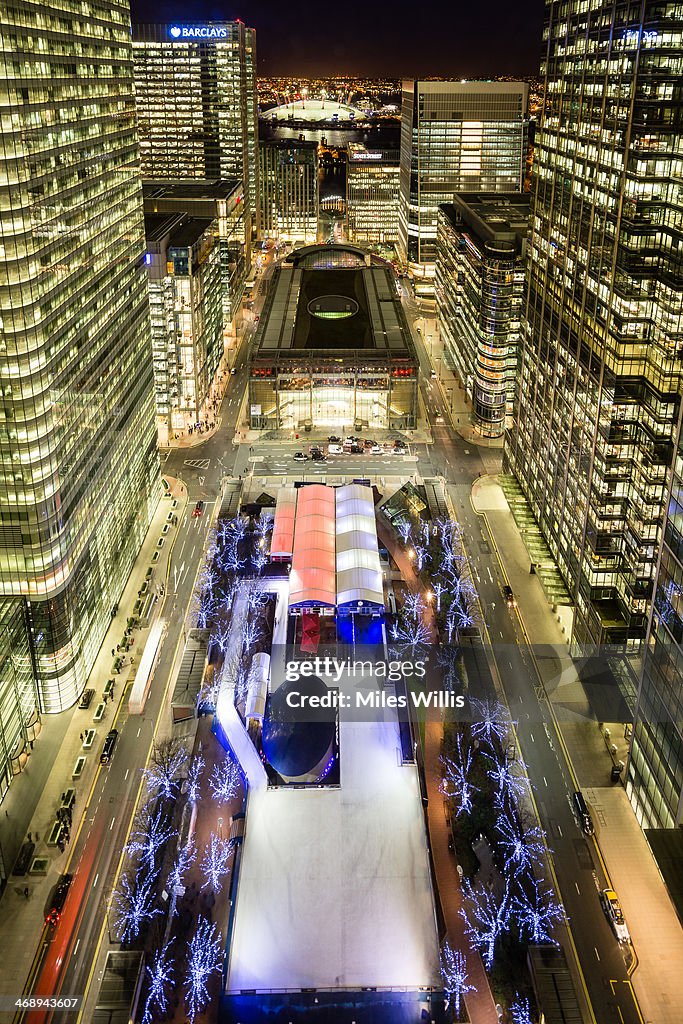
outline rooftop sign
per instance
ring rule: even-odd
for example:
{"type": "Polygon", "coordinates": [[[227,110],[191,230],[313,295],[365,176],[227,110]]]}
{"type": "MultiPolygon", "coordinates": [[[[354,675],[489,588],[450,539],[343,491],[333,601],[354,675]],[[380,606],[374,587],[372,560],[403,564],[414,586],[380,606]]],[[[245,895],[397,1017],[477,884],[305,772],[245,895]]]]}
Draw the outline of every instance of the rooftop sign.
{"type": "Polygon", "coordinates": [[[207,25],[190,26],[184,25],[182,26],[171,26],[169,29],[169,35],[174,39],[214,39],[227,38],[229,29],[225,26],[207,25]]]}

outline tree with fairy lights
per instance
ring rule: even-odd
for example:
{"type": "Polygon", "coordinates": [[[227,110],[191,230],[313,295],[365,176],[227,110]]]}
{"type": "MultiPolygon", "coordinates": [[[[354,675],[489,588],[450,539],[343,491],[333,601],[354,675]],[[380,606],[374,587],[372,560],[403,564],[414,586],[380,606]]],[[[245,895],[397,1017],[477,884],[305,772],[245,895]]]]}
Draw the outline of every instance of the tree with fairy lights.
{"type": "Polygon", "coordinates": [[[124,943],[131,942],[138,938],[147,922],[162,912],[155,906],[157,874],[146,872],[143,868],[123,874],[120,879],[118,887],[114,890],[112,901],[116,919],[116,930],[119,940],[124,943]]]}
{"type": "Polygon", "coordinates": [[[154,811],[148,804],[138,816],[128,845],[126,849],[129,855],[139,859],[141,865],[149,870],[153,870],[158,854],[164,846],[176,833],[161,804],[154,811]]]}
{"type": "Polygon", "coordinates": [[[520,887],[513,901],[513,909],[523,941],[534,944],[555,942],[551,934],[554,924],[565,920],[564,908],[556,900],[553,890],[541,879],[527,878],[524,887],[520,887]]]}
{"type": "Polygon", "coordinates": [[[190,803],[196,803],[200,795],[200,782],[205,763],[200,754],[196,754],[190,764],[187,777],[187,798],[190,803]]]}
{"type": "Polygon", "coordinates": [[[512,1024],[533,1024],[529,1002],[529,1000],[517,994],[510,1007],[510,1011],[512,1020],[512,1024]]]}
{"type": "Polygon", "coordinates": [[[191,836],[186,843],[180,847],[168,877],[167,888],[171,892],[183,884],[183,880],[187,871],[194,862],[196,858],[196,849],[194,840],[191,836]]]}
{"type": "Polygon", "coordinates": [[[491,887],[481,882],[474,886],[466,879],[462,884],[462,892],[465,899],[465,905],[460,911],[460,916],[464,919],[466,932],[474,948],[480,951],[487,972],[491,969],[493,963],[496,943],[501,936],[509,931],[511,926],[512,908],[509,880],[506,878],[504,892],[498,897],[491,887]]]}
{"type": "Polygon", "coordinates": [[[170,949],[173,939],[159,950],[153,953],[151,964],[147,965],[145,971],[147,982],[147,993],[141,1020],[141,1024],[150,1024],[155,1017],[164,1017],[169,1007],[169,996],[174,986],[174,976],[173,961],[170,949]]]}
{"type": "Polygon", "coordinates": [[[472,810],[472,799],[475,789],[470,780],[473,757],[471,748],[463,749],[463,741],[462,736],[459,732],[456,737],[455,752],[455,757],[441,756],[440,761],[443,772],[439,789],[441,793],[453,799],[456,805],[455,813],[457,817],[472,810]]]}
{"type": "Polygon", "coordinates": [[[494,800],[499,807],[503,807],[507,801],[518,803],[522,801],[528,792],[528,781],[517,762],[509,762],[503,753],[499,753],[495,756],[485,755],[490,765],[487,775],[494,785],[494,800]]]}
{"type": "Polygon", "coordinates": [[[213,766],[209,780],[212,794],[217,803],[222,804],[230,802],[236,795],[241,785],[242,779],[240,768],[238,763],[230,753],[226,753],[222,760],[213,766]]]}
{"type": "Polygon", "coordinates": [[[429,643],[431,639],[430,630],[422,620],[415,620],[409,619],[400,624],[394,624],[391,630],[391,635],[393,639],[399,647],[408,647],[413,650],[418,647],[429,643]]]}
{"type": "Polygon", "coordinates": [[[494,749],[505,744],[510,728],[510,719],[508,711],[504,704],[493,698],[486,698],[482,699],[472,699],[470,703],[472,710],[473,719],[471,727],[472,736],[494,749]]]}
{"type": "Polygon", "coordinates": [[[205,880],[201,888],[211,888],[216,894],[221,891],[225,877],[228,872],[228,863],[232,850],[232,844],[230,840],[217,836],[212,832],[209,842],[206,846],[204,855],[200,866],[205,880]]]}
{"type": "Polygon", "coordinates": [[[441,951],[441,970],[446,998],[446,1009],[452,1005],[455,1018],[459,1020],[462,999],[467,993],[476,991],[476,987],[468,982],[468,975],[465,955],[458,950],[454,951],[446,940],[441,951]]]}
{"type": "Polygon", "coordinates": [[[542,830],[538,827],[524,828],[520,822],[516,811],[508,808],[500,810],[495,826],[496,843],[504,855],[506,863],[515,875],[522,873],[533,874],[534,869],[541,864],[545,852],[544,837],[542,830]]]}
{"type": "Polygon", "coordinates": [[[208,981],[213,973],[220,972],[222,963],[222,946],[219,932],[216,925],[211,923],[204,917],[200,917],[195,931],[188,945],[188,954],[185,978],[185,1001],[189,1020],[193,1023],[209,1002],[208,981]]]}
{"type": "Polygon", "coordinates": [[[166,799],[177,796],[180,784],[180,778],[187,762],[188,756],[186,748],[173,739],[167,739],[154,744],[149,766],[144,771],[145,781],[149,790],[166,799]]]}

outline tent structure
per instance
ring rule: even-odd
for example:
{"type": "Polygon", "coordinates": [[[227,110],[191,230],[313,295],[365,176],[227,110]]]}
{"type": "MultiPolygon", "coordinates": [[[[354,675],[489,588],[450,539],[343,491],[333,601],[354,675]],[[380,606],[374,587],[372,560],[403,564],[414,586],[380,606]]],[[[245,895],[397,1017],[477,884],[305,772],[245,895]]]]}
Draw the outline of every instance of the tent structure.
{"type": "Polygon", "coordinates": [[[313,484],[299,489],[297,501],[289,601],[289,607],[303,607],[336,606],[335,567],[335,489],[324,485],[313,484]]]}
{"type": "Polygon", "coordinates": [[[336,578],[337,606],[339,610],[376,610],[384,606],[382,573],[379,556],[372,489],[360,484],[351,484],[337,488],[335,493],[336,513],[336,578]]]}
{"type": "Polygon", "coordinates": [[[291,561],[293,552],[294,529],[297,495],[297,491],[293,486],[280,487],[277,498],[270,555],[272,561],[291,561]]]}

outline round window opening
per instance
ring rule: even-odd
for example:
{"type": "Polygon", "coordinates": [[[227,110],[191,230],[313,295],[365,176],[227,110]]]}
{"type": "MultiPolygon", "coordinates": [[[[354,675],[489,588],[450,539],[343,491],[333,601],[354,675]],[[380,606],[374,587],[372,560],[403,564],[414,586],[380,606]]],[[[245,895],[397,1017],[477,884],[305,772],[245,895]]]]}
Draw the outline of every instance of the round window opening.
{"type": "Polygon", "coordinates": [[[311,315],[322,319],[344,319],[355,315],[359,309],[359,305],[354,299],[347,296],[335,295],[323,295],[315,298],[310,301],[307,308],[311,315]]]}

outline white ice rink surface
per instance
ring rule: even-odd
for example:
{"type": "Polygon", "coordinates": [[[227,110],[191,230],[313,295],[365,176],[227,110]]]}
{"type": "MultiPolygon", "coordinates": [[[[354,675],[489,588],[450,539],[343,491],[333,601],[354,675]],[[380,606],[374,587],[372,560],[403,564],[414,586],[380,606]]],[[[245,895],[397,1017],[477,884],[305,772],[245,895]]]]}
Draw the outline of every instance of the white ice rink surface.
{"type": "Polygon", "coordinates": [[[373,986],[414,988],[439,982],[437,939],[423,817],[416,768],[400,766],[397,728],[394,722],[340,722],[341,789],[264,789],[250,792],[227,989],[327,988],[373,986]]]}

